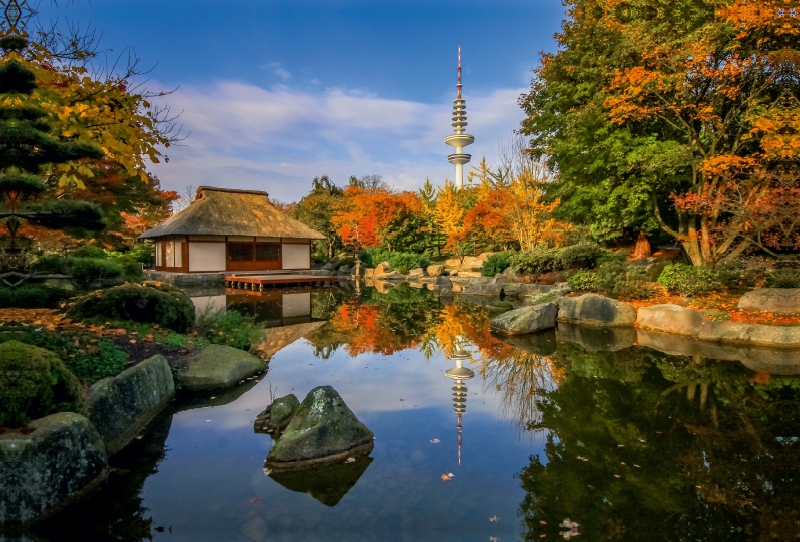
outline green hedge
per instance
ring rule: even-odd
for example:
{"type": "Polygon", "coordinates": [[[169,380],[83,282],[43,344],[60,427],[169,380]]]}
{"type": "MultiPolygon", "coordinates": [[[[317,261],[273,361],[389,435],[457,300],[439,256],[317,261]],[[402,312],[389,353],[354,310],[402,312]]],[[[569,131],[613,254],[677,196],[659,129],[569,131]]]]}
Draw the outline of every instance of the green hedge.
{"type": "Polygon", "coordinates": [[[148,282],[143,284],[128,284],[94,292],[77,299],[68,310],[68,316],[79,319],[89,319],[94,318],[115,319],[158,324],[180,333],[187,331],[195,322],[195,309],[191,300],[183,291],[163,283],[148,282]]]}
{"type": "Polygon", "coordinates": [[[70,297],[71,293],[69,291],[56,288],[48,287],[38,284],[25,284],[14,288],[0,286],[0,308],[57,308],[62,301],[70,297]]]}
{"type": "Polygon", "coordinates": [[[665,267],[657,280],[657,282],[665,287],[668,291],[682,295],[689,296],[709,291],[713,291],[719,289],[721,285],[715,273],[711,270],[680,263],[676,263],[665,267]]]}
{"type": "Polygon", "coordinates": [[[23,425],[32,419],[40,418],[56,412],[64,411],[81,412],[81,402],[78,381],[56,354],[47,350],[15,341],[0,343],[0,424],[9,427],[17,427],[23,425]]]}

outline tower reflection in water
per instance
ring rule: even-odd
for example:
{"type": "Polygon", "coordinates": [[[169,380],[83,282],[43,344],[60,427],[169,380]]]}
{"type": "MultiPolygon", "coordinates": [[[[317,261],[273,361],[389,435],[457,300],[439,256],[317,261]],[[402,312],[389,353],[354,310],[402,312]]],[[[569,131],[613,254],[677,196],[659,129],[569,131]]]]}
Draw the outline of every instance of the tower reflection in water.
{"type": "Polygon", "coordinates": [[[464,360],[471,360],[471,355],[460,346],[458,346],[455,351],[448,357],[455,362],[456,366],[445,371],[445,375],[450,378],[455,380],[455,386],[451,388],[453,395],[453,404],[454,410],[457,414],[457,432],[458,454],[458,465],[461,465],[462,427],[462,414],[466,411],[467,391],[464,381],[471,379],[475,376],[474,371],[463,366],[464,360]]]}

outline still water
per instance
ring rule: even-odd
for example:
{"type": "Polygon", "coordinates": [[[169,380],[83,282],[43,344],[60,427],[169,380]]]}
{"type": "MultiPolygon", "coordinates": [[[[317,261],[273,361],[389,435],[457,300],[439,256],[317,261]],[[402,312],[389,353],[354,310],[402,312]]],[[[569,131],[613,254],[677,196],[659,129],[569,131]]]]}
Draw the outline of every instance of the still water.
{"type": "Polygon", "coordinates": [[[798,497],[800,378],[785,363],[771,375],[768,362],[755,371],[736,361],[719,361],[698,356],[672,356],[637,345],[633,331],[564,330],[503,341],[487,331],[494,311],[460,299],[443,304],[433,293],[400,285],[381,293],[372,288],[270,293],[265,296],[199,296],[195,302],[224,304],[255,315],[265,323],[273,354],[267,375],[228,392],[181,398],[142,437],[111,459],[116,471],[103,491],[40,528],[41,540],[312,541],[366,540],[461,541],[565,539],[592,540],[796,540],[800,531],[798,497]],[[272,443],[270,435],[253,433],[252,420],[273,398],[293,393],[301,400],[318,385],[333,385],[356,415],[376,434],[375,447],[369,458],[292,476],[269,474],[262,465],[272,443]],[[464,363],[475,376],[460,383],[466,387],[466,402],[453,395],[458,383],[445,375],[462,350],[470,355],[464,363]]]}

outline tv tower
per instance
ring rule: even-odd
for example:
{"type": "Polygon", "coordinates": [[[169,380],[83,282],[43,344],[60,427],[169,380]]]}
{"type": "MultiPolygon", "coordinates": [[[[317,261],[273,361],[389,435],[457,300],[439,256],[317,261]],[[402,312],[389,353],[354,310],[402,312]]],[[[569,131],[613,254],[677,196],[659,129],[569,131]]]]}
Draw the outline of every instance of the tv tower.
{"type": "Polygon", "coordinates": [[[465,101],[462,97],[461,91],[462,87],[461,48],[459,45],[458,50],[458,62],[457,97],[454,101],[452,124],[455,133],[444,138],[445,143],[455,148],[456,153],[448,155],[448,159],[450,163],[455,164],[455,182],[457,190],[463,188],[463,165],[469,163],[472,155],[463,153],[463,147],[474,143],[474,137],[464,133],[464,127],[467,126],[466,111],[465,101]]]}

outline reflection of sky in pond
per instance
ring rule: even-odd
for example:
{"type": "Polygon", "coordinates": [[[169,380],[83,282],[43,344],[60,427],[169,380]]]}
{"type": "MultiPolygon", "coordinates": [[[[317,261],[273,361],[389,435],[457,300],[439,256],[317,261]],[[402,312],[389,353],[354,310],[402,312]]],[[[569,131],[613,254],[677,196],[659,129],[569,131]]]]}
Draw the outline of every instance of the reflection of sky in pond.
{"type": "Polygon", "coordinates": [[[539,446],[514,430],[515,422],[499,418],[496,393],[484,393],[479,377],[469,382],[461,467],[457,466],[456,439],[456,416],[452,408],[452,381],[442,374],[450,366],[442,355],[427,361],[417,351],[404,351],[393,356],[363,355],[353,359],[341,350],[326,360],[315,358],[305,341],[299,341],[276,354],[267,377],[249,392],[229,405],[185,411],[175,415],[167,445],[169,450],[156,475],[149,478],[144,487],[144,506],[150,509],[155,525],[173,528],[156,539],[221,540],[245,536],[284,539],[419,539],[420,532],[437,539],[485,539],[492,535],[515,538],[520,528],[516,513],[523,494],[515,476],[529,454],[538,452],[539,446]],[[376,433],[374,460],[356,484],[333,509],[309,496],[286,490],[263,473],[262,464],[271,443],[270,436],[251,432],[254,417],[270,400],[270,385],[279,396],[294,392],[301,400],[314,386],[332,384],[363,423],[376,433]],[[440,475],[453,472],[453,481],[444,482],[440,475]],[[496,514],[503,522],[489,522],[496,514]]]}
{"type": "MultiPolygon", "coordinates": [[[[501,340],[487,332],[488,312],[461,302],[442,304],[430,293],[395,287],[385,297],[367,288],[357,300],[340,290],[312,295],[310,310],[327,324],[305,324],[308,334],[276,352],[263,379],[223,393],[178,402],[176,413],[112,461],[124,470],[121,483],[109,484],[99,495],[60,519],[47,540],[59,540],[64,530],[110,540],[342,540],[501,540],[555,538],[564,533],[558,526],[567,518],[580,523],[581,540],[655,539],[712,541],[750,539],[765,525],[771,539],[794,532],[800,503],[792,484],[797,481],[798,391],[797,366],[791,375],[752,370],[736,361],[711,361],[699,355],[671,356],[637,346],[635,330],[604,330],[560,326],[558,346],[554,332],[501,340]],[[281,484],[263,472],[263,462],[272,443],[270,436],[252,432],[253,418],[275,397],[293,393],[301,400],[318,385],[332,385],[376,438],[371,462],[353,464],[351,470],[319,474],[320,484],[284,479],[281,484]],[[463,423],[462,465],[458,465],[456,415],[453,411],[453,380],[444,375],[456,363],[445,355],[463,342],[473,355],[463,423]]],[[[661,336],[675,348],[696,348],[661,336]]]]}

